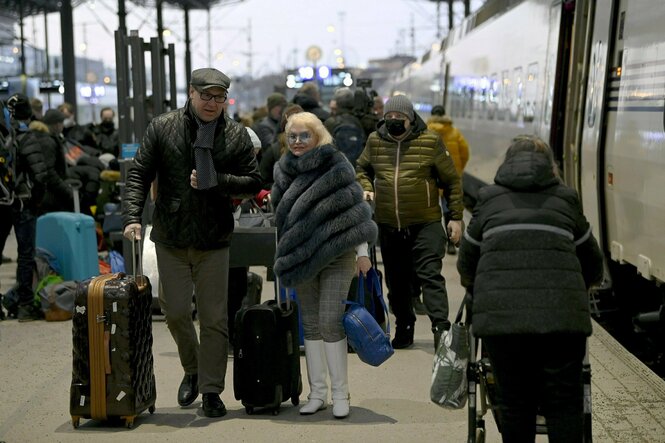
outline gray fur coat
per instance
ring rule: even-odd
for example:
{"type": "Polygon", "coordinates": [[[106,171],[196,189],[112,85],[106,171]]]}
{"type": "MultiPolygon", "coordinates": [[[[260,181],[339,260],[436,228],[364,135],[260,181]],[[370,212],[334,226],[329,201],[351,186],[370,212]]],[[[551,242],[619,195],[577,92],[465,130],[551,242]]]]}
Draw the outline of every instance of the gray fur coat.
{"type": "Polygon", "coordinates": [[[331,145],[324,145],[297,157],[288,151],[275,166],[271,197],[275,206],[278,241],[274,269],[284,286],[292,287],[312,278],[334,259],[365,242],[374,242],[378,232],[377,226],[372,220],[371,208],[363,198],[363,192],[355,177],[355,171],[344,155],[331,145]]]}

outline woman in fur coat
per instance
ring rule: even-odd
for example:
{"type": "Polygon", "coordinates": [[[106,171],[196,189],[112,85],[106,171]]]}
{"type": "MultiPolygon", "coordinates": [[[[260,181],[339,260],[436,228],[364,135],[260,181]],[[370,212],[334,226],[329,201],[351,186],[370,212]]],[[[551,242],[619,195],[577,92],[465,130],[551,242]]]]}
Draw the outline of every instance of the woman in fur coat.
{"type": "Polygon", "coordinates": [[[304,112],[289,117],[285,130],[289,150],[275,166],[271,197],[275,208],[278,239],[274,270],[283,286],[296,289],[299,298],[303,325],[307,369],[310,388],[309,401],[300,410],[301,415],[312,414],[326,408],[328,395],[327,374],[330,375],[334,417],[343,418],[349,415],[349,398],[347,368],[347,341],[341,321],[351,281],[358,271],[365,273],[372,267],[368,255],[368,243],[376,240],[378,229],[372,218],[370,206],[363,198],[363,192],[355,177],[355,172],[350,162],[332,143],[332,137],[315,114],[304,112]]]}

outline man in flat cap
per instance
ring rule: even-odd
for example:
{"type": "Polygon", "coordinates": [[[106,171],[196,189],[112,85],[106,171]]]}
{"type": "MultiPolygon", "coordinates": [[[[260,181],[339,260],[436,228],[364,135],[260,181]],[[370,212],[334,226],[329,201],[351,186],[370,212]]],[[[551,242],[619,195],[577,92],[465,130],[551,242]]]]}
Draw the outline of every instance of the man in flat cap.
{"type": "Polygon", "coordinates": [[[159,183],[152,222],[151,240],[155,243],[158,266],[163,292],[160,296],[160,305],[165,314],[168,327],[177,345],[179,356],[185,374],[178,391],[178,404],[186,407],[197,399],[199,392],[203,394],[203,411],[206,417],[221,417],[227,413],[219,395],[224,389],[229,337],[227,311],[229,255],[229,242],[234,225],[231,196],[246,196],[256,194],[261,188],[261,179],[248,132],[223,111],[231,80],[223,73],[210,67],[192,71],[188,100],[184,107],[155,117],[148,126],[142,143],[134,159],[134,168],[128,173],[123,212],[124,236],[130,238],[141,238],[143,208],[152,181],[158,177],[159,183]],[[201,335],[197,336],[191,313],[192,292],[195,292],[201,335]]]}

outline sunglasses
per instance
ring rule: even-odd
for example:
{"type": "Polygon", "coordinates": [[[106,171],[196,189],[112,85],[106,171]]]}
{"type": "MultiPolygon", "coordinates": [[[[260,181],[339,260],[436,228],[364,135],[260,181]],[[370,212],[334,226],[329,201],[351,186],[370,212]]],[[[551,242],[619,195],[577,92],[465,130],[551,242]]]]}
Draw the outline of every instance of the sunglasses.
{"type": "Polygon", "coordinates": [[[312,138],[312,134],[309,132],[302,132],[298,134],[293,133],[289,133],[287,139],[289,144],[295,144],[299,139],[301,143],[307,144],[312,138]]]}

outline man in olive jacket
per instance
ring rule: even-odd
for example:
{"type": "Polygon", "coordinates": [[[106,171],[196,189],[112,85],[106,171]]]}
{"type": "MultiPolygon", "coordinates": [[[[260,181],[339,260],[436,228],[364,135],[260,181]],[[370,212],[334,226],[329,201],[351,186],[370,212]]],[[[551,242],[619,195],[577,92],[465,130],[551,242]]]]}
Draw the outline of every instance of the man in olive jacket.
{"type": "Polygon", "coordinates": [[[397,95],[388,100],[384,108],[384,119],[369,137],[364,150],[357,162],[356,173],[367,198],[376,202],[375,217],[379,227],[380,243],[391,307],[396,318],[396,331],[392,346],[397,349],[412,346],[416,317],[412,305],[413,299],[411,277],[414,271],[422,289],[424,303],[431,321],[436,347],[443,330],[449,329],[447,292],[444,278],[441,271],[446,239],[442,224],[438,188],[443,189],[451,211],[451,220],[447,227],[452,241],[457,244],[461,239],[463,210],[461,182],[451,158],[439,136],[427,130],[425,123],[414,111],[412,103],[406,96],[397,95]]]}
{"type": "Polygon", "coordinates": [[[224,389],[229,337],[227,311],[229,254],[229,243],[234,225],[231,196],[253,195],[261,189],[261,179],[248,132],[222,111],[231,79],[212,67],[192,71],[188,102],[183,108],[155,117],[150,123],[127,178],[127,187],[123,210],[124,236],[140,238],[143,208],[151,183],[158,177],[158,186],[151,237],[155,244],[161,284],[163,291],[160,301],[170,331],[177,345],[180,359],[185,373],[178,392],[178,404],[188,406],[203,392],[203,412],[208,417],[225,416],[226,409],[219,395],[224,389]],[[200,327],[200,346],[191,315],[192,292],[195,291],[200,327]]]}

